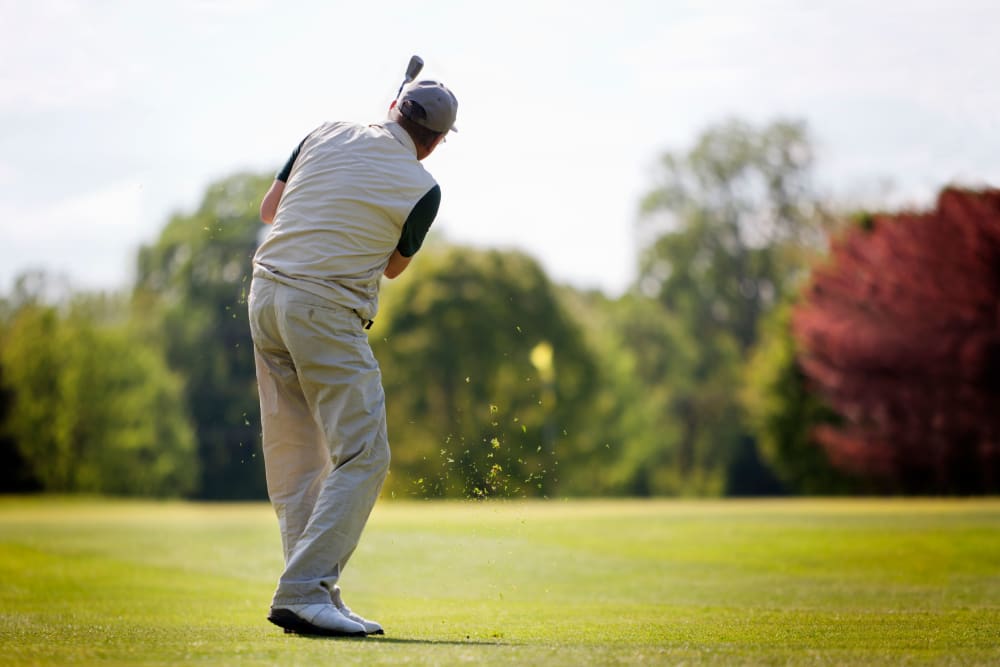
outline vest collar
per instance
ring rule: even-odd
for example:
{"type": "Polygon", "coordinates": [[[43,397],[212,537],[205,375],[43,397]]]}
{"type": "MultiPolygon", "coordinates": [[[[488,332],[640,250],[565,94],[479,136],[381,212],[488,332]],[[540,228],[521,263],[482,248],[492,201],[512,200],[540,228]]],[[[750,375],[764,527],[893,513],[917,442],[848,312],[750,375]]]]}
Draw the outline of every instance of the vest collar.
{"type": "Polygon", "coordinates": [[[398,141],[412,153],[416,157],[417,153],[417,149],[414,141],[407,131],[398,123],[394,121],[387,120],[380,124],[387,129],[394,137],[398,141]]]}

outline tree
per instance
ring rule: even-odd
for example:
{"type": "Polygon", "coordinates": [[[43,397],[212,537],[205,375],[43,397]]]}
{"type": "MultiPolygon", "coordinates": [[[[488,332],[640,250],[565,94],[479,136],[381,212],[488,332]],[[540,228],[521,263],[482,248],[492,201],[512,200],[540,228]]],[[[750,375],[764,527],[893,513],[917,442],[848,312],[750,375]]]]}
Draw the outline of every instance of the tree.
{"type": "Polygon", "coordinates": [[[834,243],[829,263],[815,270],[804,300],[795,310],[793,324],[802,367],[816,390],[845,419],[843,427],[818,427],[817,434],[836,466],[882,480],[887,489],[908,492],[996,492],[1000,483],[1000,332],[997,321],[997,304],[1000,299],[1000,190],[972,191],[950,188],[941,192],[935,209],[921,213],[878,214],[867,218],[834,243]]]}
{"type": "Polygon", "coordinates": [[[537,262],[520,253],[428,245],[408,273],[383,288],[383,306],[372,332],[372,345],[381,365],[388,402],[389,435],[393,448],[393,468],[386,489],[398,495],[483,497],[488,496],[550,496],[559,491],[566,469],[589,436],[576,419],[587,411],[597,375],[574,321],[568,318],[537,262]]]}
{"type": "Polygon", "coordinates": [[[851,492],[861,488],[859,483],[831,465],[824,450],[814,435],[818,426],[839,423],[836,413],[813,392],[799,363],[797,346],[791,331],[792,302],[784,304],[763,319],[760,339],[746,367],[743,398],[750,430],[756,439],[761,456],[789,491],[805,494],[834,494],[851,492]]]}
{"type": "Polygon", "coordinates": [[[63,468],[65,457],[59,453],[52,426],[56,409],[51,402],[58,394],[57,385],[60,363],[56,335],[58,316],[54,308],[35,303],[26,303],[15,307],[5,323],[0,342],[0,364],[3,368],[3,393],[7,396],[8,406],[0,431],[12,450],[8,456],[10,463],[22,466],[18,471],[10,473],[12,483],[17,484],[33,481],[40,487],[66,482],[53,480],[53,469],[63,468]]]}
{"type": "Polygon", "coordinates": [[[743,417],[738,397],[741,368],[756,340],[758,322],[791,288],[805,267],[804,250],[821,242],[823,215],[810,183],[812,151],[805,127],[800,123],[776,122],[759,130],[737,120],[707,129],[688,154],[665,154],[659,164],[656,185],[641,203],[641,229],[646,239],[640,262],[638,289],[658,301],[696,344],[688,390],[674,401],[672,409],[683,428],[678,446],[683,475],[727,476],[725,487],[731,493],[772,492],[780,490],[768,471],[760,464],[753,439],[742,427],[743,417]]]}
{"type": "Polygon", "coordinates": [[[19,477],[36,482],[46,491],[168,496],[183,494],[193,486],[196,469],[192,431],[180,402],[180,380],[166,369],[160,350],[109,315],[122,309],[119,303],[102,296],[78,294],[62,309],[35,301],[24,303],[14,313],[0,343],[0,362],[4,369],[4,389],[11,397],[11,407],[2,429],[17,448],[17,457],[25,469],[19,477]]]}
{"type": "Polygon", "coordinates": [[[690,152],[682,156],[666,153],[660,160],[657,183],[641,202],[642,228],[648,238],[640,262],[639,289],[659,300],[670,311],[685,319],[691,329],[709,340],[718,332],[732,338],[743,353],[754,344],[759,317],[773,307],[802,270],[801,249],[822,242],[819,199],[811,187],[812,150],[804,124],[778,121],[759,130],[736,120],[706,130],[690,152]]]}
{"type": "Polygon", "coordinates": [[[4,366],[0,363],[0,493],[20,493],[40,490],[40,485],[31,473],[29,464],[24,458],[18,447],[17,442],[6,428],[13,412],[14,393],[5,380],[4,366]]]}
{"type": "Polygon", "coordinates": [[[591,437],[573,462],[574,475],[567,476],[567,490],[582,495],[684,495],[720,492],[723,480],[719,474],[699,475],[712,467],[685,459],[693,453],[680,447],[685,426],[678,416],[681,412],[678,402],[689,394],[695,346],[676,321],[655,301],[634,292],[612,300],[601,294],[564,289],[560,297],[585,333],[599,373],[598,389],[592,406],[582,418],[591,437]]]}
{"type": "Polygon", "coordinates": [[[252,346],[245,310],[245,300],[250,280],[251,262],[262,226],[257,213],[260,200],[270,184],[270,176],[238,174],[209,186],[198,209],[190,215],[173,215],[155,243],[139,250],[137,279],[133,294],[133,311],[150,336],[163,344],[170,367],[184,377],[187,408],[195,422],[201,473],[195,494],[204,498],[264,498],[266,493],[259,435],[258,404],[252,346]]]}

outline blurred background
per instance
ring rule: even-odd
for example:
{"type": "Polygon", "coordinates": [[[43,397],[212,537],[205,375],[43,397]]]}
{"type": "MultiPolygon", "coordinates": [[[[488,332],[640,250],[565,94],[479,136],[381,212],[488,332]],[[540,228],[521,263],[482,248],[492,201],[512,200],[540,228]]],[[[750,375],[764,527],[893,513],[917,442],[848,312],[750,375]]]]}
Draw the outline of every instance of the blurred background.
{"type": "Polygon", "coordinates": [[[383,284],[382,309],[370,334],[387,389],[393,462],[385,497],[702,496],[804,494],[983,494],[1000,490],[1000,140],[1000,93],[993,82],[1000,59],[1000,8],[989,2],[647,2],[367,3],[222,1],[0,3],[0,492],[72,492],[220,499],[265,498],[257,398],[246,311],[251,259],[261,230],[256,208],[278,169],[304,135],[324,120],[376,121],[383,118],[413,53],[459,97],[458,131],[425,164],[443,186],[443,205],[427,243],[405,275],[383,284]]]}

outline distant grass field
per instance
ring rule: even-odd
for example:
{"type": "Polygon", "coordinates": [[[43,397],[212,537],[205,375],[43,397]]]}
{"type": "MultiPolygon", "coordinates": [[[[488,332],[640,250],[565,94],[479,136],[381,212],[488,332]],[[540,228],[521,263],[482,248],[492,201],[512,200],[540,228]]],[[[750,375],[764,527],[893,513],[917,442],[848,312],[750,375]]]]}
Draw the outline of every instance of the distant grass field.
{"type": "Polygon", "coordinates": [[[386,626],[385,638],[340,640],[287,636],[264,620],[280,563],[280,542],[271,509],[263,504],[221,505],[93,500],[0,498],[0,665],[402,665],[506,664],[527,665],[745,664],[1000,664],[1000,501],[783,500],[779,501],[608,501],[380,503],[342,584],[349,605],[386,626]]]}

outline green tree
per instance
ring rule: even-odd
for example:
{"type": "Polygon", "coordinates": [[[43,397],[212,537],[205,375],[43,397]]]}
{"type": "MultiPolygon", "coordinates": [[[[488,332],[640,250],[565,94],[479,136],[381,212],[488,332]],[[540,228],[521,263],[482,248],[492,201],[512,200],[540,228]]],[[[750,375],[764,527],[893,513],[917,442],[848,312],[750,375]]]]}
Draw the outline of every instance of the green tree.
{"type": "Polygon", "coordinates": [[[641,203],[641,229],[645,239],[637,285],[642,293],[654,298],[677,320],[696,345],[690,385],[671,407],[684,428],[677,446],[683,474],[712,478],[724,473],[728,493],[777,489],[767,470],[759,464],[752,437],[744,429],[738,389],[744,363],[756,340],[758,322],[783,296],[805,270],[802,250],[822,242],[822,212],[809,181],[813,153],[803,124],[779,121],[759,129],[737,120],[707,129],[688,153],[663,155],[653,188],[641,203]]]}
{"type": "Polygon", "coordinates": [[[3,366],[5,388],[11,397],[11,409],[4,424],[4,432],[17,448],[17,457],[28,465],[26,475],[37,479],[43,488],[65,490],[70,487],[71,452],[65,451],[66,444],[58,440],[54,426],[60,407],[59,377],[65,364],[63,352],[59,344],[59,316],[55,307],[31,303],[21,307],[13,314],[4,331],[0,362],[3,366]]]}
{"type": "MultiPolygon", "coordinates": [[[[17,445],[16,441],[6,427],[13,412],[13,403],[14,393],[5,380],[5,370],[0,362],[0,493],[19,493],[39,490],[40,486],[37,480],[32,476],[28,463],[24,458],[17,445]]],[[[4,337],[0,333],[0,341],[4,337]]]]}
{"type": "Polygon", "coordinates": [[[818,196],[811,187],[812,148],[804,124],[780,121],[759,129],[737,120],[706,129],[692,150],[683,155],[665,154],[661,159],[654,187],[641,202],[642,229],[649,240],[641,256],[639,283],[643,292],[657,298],[672,312],[679,314],[701,338],[719,333],[732,338],[743,353],[754,344],[759,317],[775,305],[806,268],[801,250],[824,242],[823,219],[818,196]]]}
{"type": "Polygon", "coordinates": [[[679,325],[656,301],[633,292],[612,300],[600,293],[581,293],[566,288],[561,296],[586,334],[600,373],[599,389],[593,407],[583,417],[593,438],[588,449],[580,453],[587,458],[574,462],[573,489],[579,493],[643,496],[658,495],[684,495],[719,492],[723,481],[719,475],[699,476],[710,467],[694,464],[685,458],[693,452],[681,450],[682,435],[686,426],[678,416],[682,413],[680,403],[690,392],[695,345],[679,325]]]}
{"type": "Polygon", "coordinates": [[[196,468],[193,434],[182,405],[180,379],[167,370],[160,350],[110,315],[122,310],[120,302],[101,296],[78,294],[62,309],[36,301],[25,303],[16,310],[3,333],[0,361],[4,369],[4,385],[12,400],[3,431],[17,448],[17,456],[26,469],[23,477],[37,481],[46,491],[168,496],[186,493],[194,484],[196,468]]]}
{"type": "Polygon", "coordinates": [[[790,491],[806,494],[829,494],[851,492],[860,488],[857,482],[833,467],[815,437],[815,430],[818,425],[839,423],[839,418],[808,386],[806,377],[798,362],[798,354],[791,328],[792,303],[785,303],[763,319],[760,339],[747,366],[744,387],[744,403],[750,428],[756,437],[761,456],[790,491]]]}
{"type": "Polygon", "coordinates": [[[579,417],[589,409],[597,372],[577,327],[562,309],[545,274],[534,260],[520,253],[428,245],[408,273],[383,288],[383,308],[372,332],[372,343],[382,369],[388,404],[390,440],[393,444],[393,470],[387,489],[397,495],[440,496],[550,496],[560,491],[566,467],[591,435],[579,427],[579,417]]]}
{"type": "Polygon", "coordinates": [[[194,494],[204,498],[262,498],[266,495],[259,439],[259,414],[252,346],[244,303],[250,280],[251,262],[262,226],[258,216],[258,206],[271,181],[271,176],[238,174],[211,185],[195,213],[172,216],[155,243],[140,249],[136,284],[133,293],[133,310],[149,336],[163,344],[170,367],[185,377],[186,404],[195,424],[201,475],[194,494]]]}

